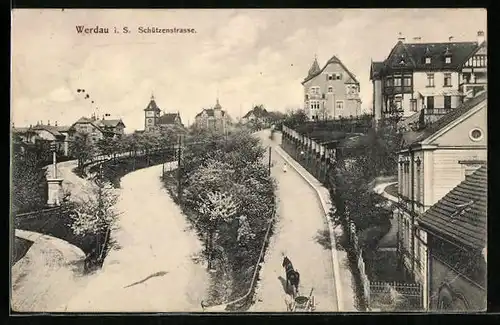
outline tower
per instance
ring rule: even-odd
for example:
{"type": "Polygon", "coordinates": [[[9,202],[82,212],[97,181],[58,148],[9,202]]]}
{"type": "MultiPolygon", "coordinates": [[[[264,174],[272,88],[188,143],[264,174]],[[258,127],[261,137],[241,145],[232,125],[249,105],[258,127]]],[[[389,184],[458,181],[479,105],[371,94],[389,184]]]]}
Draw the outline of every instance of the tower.
{"type": "Polygon", "coordinates": [[[156,127],[157,125],[158,120],[160,116],[161,110],[157,105],[154,99],[154,95],[151,95],[151,99],[147,107],[144,109],[145,113],[145,132],[150,131],[156,127]]]}

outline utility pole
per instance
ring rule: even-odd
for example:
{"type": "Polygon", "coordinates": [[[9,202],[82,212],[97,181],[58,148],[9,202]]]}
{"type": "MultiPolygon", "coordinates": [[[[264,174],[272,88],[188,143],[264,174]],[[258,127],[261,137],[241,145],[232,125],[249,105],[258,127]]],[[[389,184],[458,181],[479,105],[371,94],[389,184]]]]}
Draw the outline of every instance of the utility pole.
{"type": "Polygon", "coordinates": [[[270,176],[271,174],[271,170],[272,154],[272,148],[273,147],[269,146],[269,155],[268,168],[268,172],[270,176]]]}
{"type": "Polygon", "coordinates": [[[181,189],[181,155],[182,151],[181,146],[181,135],[179,135],[178,140],[178,147],[177,151],[178,159],[177,173],[178,183],[178,198],[179,204],[181,201],[181,194],[182,196],[181,189]]]}

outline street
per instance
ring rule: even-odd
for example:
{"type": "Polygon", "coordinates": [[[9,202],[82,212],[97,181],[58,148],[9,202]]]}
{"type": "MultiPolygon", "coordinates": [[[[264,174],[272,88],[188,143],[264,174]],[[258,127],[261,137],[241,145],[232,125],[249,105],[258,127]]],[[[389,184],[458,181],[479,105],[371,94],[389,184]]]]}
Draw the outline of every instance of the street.
{"type": "Polygon", "coordinates": [[[203,248],[195,234],[188,230],[188,224],[180,209],[171,199],[164,189],[160,179],[162,164],[129,173],[121,179],[120,199],[117,208],[121,213],[118,224],[119,228],[111,234],[119,246],[109,253],[102,268],[83,291],[60,309],[69,312],[178,312],[197,311],[201,309],[200,302],[204,297],[208,282],[208,276],[204,267],[195,263],[192,258],[203,248]]]}
{"type": "MultiPolygon", "coordinates": [[[[284,285],[285,274],[282,264],[282,252],[288,255],[294,266],[300,273],[301,282],[299,288],[300,293],[307,296],[313,287],[316,304],[316,311],[323,312],[338,311],[336,294],[334,284],[334,276],[332,266],[332,256],[330,250],[322,246],[318,241],[318,236],[328,229],[322,208],[315,192],[299,174],[291,167],[287,167],[287,173],[283,172],[284,161],[273,149],[272,156],[273,166],[271,172],[276,179],[278,184],[279,213],[277,223],[264,260],[256,293],[256,302],[249,310],[256,312],[286,312],[284,285]]],[[[281,142],[280,134],[276,133],[274,142],[269,139],[269,130],[259,132],[259,136],[265,145],[275,147],[281,142]]]]}

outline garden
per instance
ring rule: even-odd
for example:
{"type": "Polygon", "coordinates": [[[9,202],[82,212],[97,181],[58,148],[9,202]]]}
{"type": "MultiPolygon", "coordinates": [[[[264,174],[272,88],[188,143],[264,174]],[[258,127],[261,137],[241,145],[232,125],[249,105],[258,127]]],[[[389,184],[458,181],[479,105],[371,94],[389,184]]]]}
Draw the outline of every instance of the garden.
{"type": "Polygon", "coordinates": [[[173,198],[182,208],[205,245],[204,256],[208,269],[212,275],[212,285],[211,296],[207,304],[214,305],[223,303],[242,297],[251,289],[252,279],[266,234],[273,221],[275,202],[275,184],[269,173],[264,160],[265,150],[258,139],[252,136],[249,131],[235,130],[227,134],[207,133],[194,134],[186,143],[181,158],[180,169],[166,174],[164,181],[166,187],[173,198]]]}

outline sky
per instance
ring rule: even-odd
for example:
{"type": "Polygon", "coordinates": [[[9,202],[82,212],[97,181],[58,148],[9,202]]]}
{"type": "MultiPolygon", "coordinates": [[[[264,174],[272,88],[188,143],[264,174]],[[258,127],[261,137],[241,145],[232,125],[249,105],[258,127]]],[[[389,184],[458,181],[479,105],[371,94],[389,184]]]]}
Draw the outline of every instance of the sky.
{"type": "Polygon", "coordinates": [[[223,108],[235,119],[246,113],[253,105],[262,104],[269,110],[282,111],[303,107],[303,89],[301,85],[316,55],[321,68],[334,54],[356,75],[360,84],[363,111],[371,111],[372,87],[369,77],[370,61],[383,61],[396,43],[400,33],[409,40],[417,36],[422,37],[422,42],[444,42],[452,35],[455,41],[475,41],[479,30],[487,32],[486,9],[462,9],[174,9],[72,9],[13,9],[12,14],[12,36],[11,113],[14,126],[27,126],[41,121],[69,125],[83,116],[110,114],[111,118],[123,118],[128,133],[144,127],[144,110],[153,94],[159,107],[166,112],[180,112],[184,124],[192,124],[195,115],[203,109],[214,107],[217,96],[223,108]],[[164,28],[195,28],[196,34],[140,34],[137,29],[142,26],[164,28]],[[75,26],[108,27],[110,34],[78,34],[75,26]],[[126,26],[131,33],[113,34],[114,27],[120,30],[126,26]],[[88,100],[76,89],[85,89],[88,100]]]}

